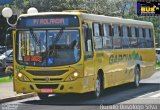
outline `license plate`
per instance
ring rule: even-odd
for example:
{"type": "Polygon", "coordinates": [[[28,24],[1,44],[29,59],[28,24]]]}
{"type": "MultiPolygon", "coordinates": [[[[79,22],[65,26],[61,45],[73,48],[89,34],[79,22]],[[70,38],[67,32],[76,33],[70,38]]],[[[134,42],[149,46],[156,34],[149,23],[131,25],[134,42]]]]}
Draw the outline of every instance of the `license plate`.
{"type": "Polygon", "coordinates": [[[40,90],[42,91],[40,92],[45,93],[53,93],[53,89],[45,88],[40,90]]]}

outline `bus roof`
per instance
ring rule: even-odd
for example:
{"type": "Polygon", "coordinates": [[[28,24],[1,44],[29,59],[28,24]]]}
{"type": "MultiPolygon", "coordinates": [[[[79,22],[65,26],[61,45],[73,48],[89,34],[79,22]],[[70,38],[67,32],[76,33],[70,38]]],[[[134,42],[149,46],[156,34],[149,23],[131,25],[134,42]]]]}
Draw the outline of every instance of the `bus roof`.
{"type": "Polygon", "coordinates": [[[152,26],[153,26],[153,23],[145,21],[136,20],[130,19],[126,19],[118,17],[114,17],[101,15],[90,14],[82,13],[82,18],[87,20],[91,20],[96,22],[97,21],[106,22],[104,23],[108,22],[106,23],[121,24],[134,25],[138,25],[137,26],[139,25],[152,26]]]}
{"type": "Polygon", "coordinates": [[[22,17],[34,16],[49,15],[80,15],[83,19],[95,22],[102,22],[109,23],[113,24],[111,23],[117,24],[115,23],[120,24],[135,25],[137,26],[140,25],[148,26],[153,27],[153,23],[145,21],[136,20],[130,19],[126,19],[118,17],[114,17],[102,15],[98,15],[94,14],[85,13],[78,11],[64,11],[62,12],[42,12],[30,14],[23,14],[18,17],[22,17]]]}
{"type": "Polygon", "coordinates": [[[49,15],[80,15],[82,13],[80,12],[67,12],[63,11],[65,12],[41,12],[37,13],[25,14],[20,15],[19,17],[23,17],[36,16],[49,15]]]}

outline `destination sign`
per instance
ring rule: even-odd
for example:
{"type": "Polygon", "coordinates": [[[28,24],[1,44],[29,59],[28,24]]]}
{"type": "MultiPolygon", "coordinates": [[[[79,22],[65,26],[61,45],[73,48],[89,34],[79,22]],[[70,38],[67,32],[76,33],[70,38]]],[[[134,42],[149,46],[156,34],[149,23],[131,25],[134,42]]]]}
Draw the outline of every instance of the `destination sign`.
{"type": "Polygon", "coordinates": [[[43,27],[41,28],[45,27],[47,28],[50,27],[54,28],[55,27],[78,27],[79,25],[78,17],[76,16],[54,16],[51,15],[47,16],[35,16],[27,17],[23,17],[18,20],[18,22],[17,29],[18,27],[22,28],[39,27],[43,27]]]}

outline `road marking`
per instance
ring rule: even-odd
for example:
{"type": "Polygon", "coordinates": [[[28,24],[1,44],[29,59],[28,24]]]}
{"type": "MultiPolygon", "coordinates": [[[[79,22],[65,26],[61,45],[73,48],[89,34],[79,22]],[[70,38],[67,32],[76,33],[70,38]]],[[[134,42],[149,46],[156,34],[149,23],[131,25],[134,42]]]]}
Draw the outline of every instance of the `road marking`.
{"type": "Polygon", "coordinates": [[[153,94],[155,92],[151,92],[146,94],[136,97],[139,98],[149,95],[153,94]]]}
{"type": "Polygon", "coordinates": [[[158,93],[156,94],[149,97],[155,98],[159,98],[158,97],[160,98],[160,93],[158,93]]]}

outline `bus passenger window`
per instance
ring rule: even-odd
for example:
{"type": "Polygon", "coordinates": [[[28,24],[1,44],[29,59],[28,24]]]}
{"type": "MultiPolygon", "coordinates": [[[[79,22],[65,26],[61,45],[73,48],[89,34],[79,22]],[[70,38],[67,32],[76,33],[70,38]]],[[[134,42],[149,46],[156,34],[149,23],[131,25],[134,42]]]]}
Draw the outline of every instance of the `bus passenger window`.
{"type": "Polygon", "coordinates": [[[110,25],[108,24],[103,24],[104,35],[103,38],[103,48],[107,49],[111,49],[112,47],[112,36],[110,36],[109,31],[110,25]]]}
{"type": "Polygon", "coordinates": [[[128,31],[126,26],[122,26],[123,33],[122,42],[122,47],[125,48],[129,48],[130,46],[129,38],[128,35],[128,31]]]}
{"type": "Polygon", "coordinates": [[[136,32],[134,31],[136,31],[135,28],[136,27],[132,27],[130,28],[131,30],[131,37],[136,37],[136,32]]]}
{"type": "Polygon", "coordinates": [[[147,46],[146,37],[146,29],[144,28],[142,28],[142,32],[143,36],[142,34],[143,38],[144,48],[147,48],[146,44],[147,46]]]}
{"type": "Polygon", "coordinates": [[[138,45],[139,48],[145,48],[145,40],[143,36],[143,33],[142,28],[139,28],[139,32],[138,45]]]}
{"type": "Polygon", "coordinates": [[[143,36],[142,28],[139,28],[139,37],[142,38],[143,36]]]}
{"type": "Polygon", "coordinates": [[[150,48],[151,46],[151,40],[149,34],[149,29],[145,29],[145,33],[146,35],[145,39],[146,43],[146,48],[150,48]]]}
{"type": "Polygon", "coordinates": [[[114,29],[113,33],[114,31],[113,42],[113,48],[116,49],[121,49],[122,47],[122,41],[121,43],[122,40],[120,36],[119,37],[119,32],[118,25],[114,25],[114,27],[113,25],[114,29]]]}
{"type": "Polygon", "coordinates": [[[127,27],[127,33],[128,35],[126,36],[131,37],[131,28],[129,27],[127,27]]]}
{"type": "Polygon", "coordinates": [[[101,35],[102,35],[101,25],[97,23],[95,23],[93,24],[93,28],[94,32],[93,30],[94,34],[94,39],[95,45],[95,49],[101,49],[102,47],[102,39],[101,35]]]}
{"type": "Polygon", "coordinates": [[[112,25],[109,25],[109,36],[113,36],[113,29],[112,25]]]}
{"type": "Polygon", "coordinates": [[[94,23],[93,26],[94,37],[95,36],[100,36],[100,27],[98,23],[94,23]]]}
{"type": "Polygon", "coordinates": [[[123,36],[123,31],[121,27],[122,26],[118,26],[119,36],[123,37],[121,36],[123,36]]]}
{"type": "Polygon", "coordinates": [[[127,27],[126,26],[122,26],[123,33],[123,37],[128,37],[127,31],[127,27]]]}
{"type": "Polygon", "coordinates": [[[142,30],[143,36],[145,39],[146,35],[146,29],[144,28],[142,30]]]}
{"type": "Polygon", "coordinates": [[[136,34],[135,34],[138,39],[139,35],[139,28],[135,28],[135,30],[136,34]]]}
{"type": "Polygon", "coordinates": [[[135,27],[131,27],[131,32],[130,43],[130,47],[133,48],[137,48],[138,44],[137,46],[138,41],[136,35],[136,28],[135,27]]]}
{"type": "Polygon", "coordinates": [[[150,49],[151,48],[155,47],[154,46],[154,42],[153,33],[153,29],[149,29],[149,34],[151,45],[150,49]]]}

